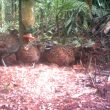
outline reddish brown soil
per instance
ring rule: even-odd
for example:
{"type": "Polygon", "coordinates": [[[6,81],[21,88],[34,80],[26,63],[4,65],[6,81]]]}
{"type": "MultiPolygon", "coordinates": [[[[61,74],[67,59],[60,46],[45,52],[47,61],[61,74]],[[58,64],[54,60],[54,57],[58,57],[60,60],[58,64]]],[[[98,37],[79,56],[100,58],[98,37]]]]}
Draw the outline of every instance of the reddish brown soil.
{"type": "Polygon", "coordinates": [[[93,68],[92,67],[87,71],[79,65],[75,65],[70,67],[60,67],[54,64],[48,65],[39,63],[39,64],[34,65],[30,64],[26,65],[22,64],[17,64],[14,55],[11,56],[4,60],[10,66],[4,67],[5,66],[0,66],[0,110],[110,110],[110,93],[109,86],[106,87],[106,81],[110,81],[110,77],[104,72],[109,72],[107,71],[102,71],[100,72],[93,68]],[[93,87],[93,81],[90,79],[97,73],[99,74],[95,76],[96,82],[97,87],[93,87]]]}
{"type": "MultiPolygon", "coordinates": [[[[92,87],[90,87],[90,81],[87,74],[83,73],[86,71],[81,66],[65,67],[58,67],[57,65],[53,65],[37,64],[35,66],[31,65],[25,65],[21,64],[23,65],[15,65],[6,67],[2,66],[0,66],[0,110],[110,110],[110,98],[109,89],[104,96],[103,93],[101,97],[100,92],[98,93],[96,88],[92,87]]],[[[108,79],[107,78],[106,76],[100,76],[97,76],[97,80],[99,80],[99,84],[103,84],[103,82],[108,79]]],[[[90,74],[94,74],[94,70],[92,68],[89,72],[90,74]]]]}

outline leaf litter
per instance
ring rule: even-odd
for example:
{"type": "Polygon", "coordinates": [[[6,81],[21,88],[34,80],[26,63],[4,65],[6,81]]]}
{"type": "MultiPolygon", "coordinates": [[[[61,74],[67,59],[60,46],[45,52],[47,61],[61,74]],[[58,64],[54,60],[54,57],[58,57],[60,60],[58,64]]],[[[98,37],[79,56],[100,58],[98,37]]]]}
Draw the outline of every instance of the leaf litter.
{"type": "MultiPolygon", "coordinates": [[[[56,65],[53,64],[49,65],[43,64],[39,63],[41,64],[36,64],[35,66],[29,65],[16,65],[5,67],[1,66],[0,69],[0,110],[110,110],[110,97],[109,86],[105,87],[104,83],[105,84],[109,84],[108,81],[108,76],[98,75],[95,78],[96,85],[95,87],[91,79],[90,81],[89,73],[85,73],[85,72],[84,68],[78,65],[78,69],[77,66],[65,67],[60,67],[56,65]],[[107,90],[104,95],[100,95],[102,90],[104,90],[102,88],[108,89],[107,90]]],[[[90,70],[90,74],[95,75],[93,68],[90,70]]]]}

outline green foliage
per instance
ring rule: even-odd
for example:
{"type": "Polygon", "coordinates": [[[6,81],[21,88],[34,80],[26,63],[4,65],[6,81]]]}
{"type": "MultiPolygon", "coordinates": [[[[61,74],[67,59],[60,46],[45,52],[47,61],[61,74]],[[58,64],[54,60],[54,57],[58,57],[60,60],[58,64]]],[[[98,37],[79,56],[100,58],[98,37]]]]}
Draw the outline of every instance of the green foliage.
{"type": "MultiPolygon", "coordinates": [[[[92,19],[92,14],[93,14],[94,15],[99,17],[104,15],[110,12],[110,1],[108,0],[93,0],[92,11],[91,15],[91,11],[85,1],[86,0],[35,0],[35,9],[36,23],[35,27],[42,32],[43,36],[47,39],[49,35],[49,38],[49,39],[53,37],[50,37],[51,36],[61,36],[59,37],[66,36],[73,36],[77,33],[79,32],[88,31],[91,29],[90,24],[91,19],[92,19]]],[[[18,8],[19,1],[17,0],[0,0],[0,3],[4,1],[5,1],[3,6],[2,5],[1,3],[0,8],[0,9],[4,6],[5,6],[4,11],[5,17],[4,21],[6,22],[0,29],[2,31],[6,30],[6,28],[15,27],[19,28],[18,27],[18,22],[19,24],[18,17],[18,16],[15,19],[17,20],[13,21],[15,20],[9,18],[8,15],[12,16],[12,15],[11,11],[13,10],[12,7],[12,1],[15,6],[15,3],[17,7],[16,15],[18,15],[18,8]]],[[[0,11],[0,14],[3,14],[1,10],[0,11]]],[[[2,19],[4,18],[0,18],[0,20],[2,19]]],[[[32,30],[31,30],[29,31],[34,31],[32,30]]],[[[35,29],[34,32],[36,31],[35,29]]]]}
{"type": "MultiPolygon", "coordinates": [[[[18,6],[18,1],[17,0],[13,0],[13,1],[12,0],[0,0],[0,32],[5,32],[8,28],[16,28],[17,27],[18,28],[18,18],[17,17],[15,18],[14,14],[13,13],[15,13],[15,10],[13,10],[13,7],[14,7],[14,9],[15,9],[15,7],[13,6],[12,8],[12,1],[14,6],[16,4],[16,6],[18,6]],[[12,12],[14,12],[12,13],[12,12]]],[[[15,14],[18,15],[18,13],[15,14]]],[[[16,12],[18,12],[17,10],[16,12]]],[[[17,9],[17,7],[16,8],[17,9]]]]}
{"type": "Polygon", "coordinates": [[[90,19],[91,14],[89,8],[86,3],[81,1],[75,0],[45,0],[47,1],[42,0],[41,2],[36,2],[35,11],[36,9],[36,15],[37,25],[42,28],[42,30],[46,29],[46,31],[51,31],[52,29],[59,30],[59,28],[62,28],[62,33],[65,33],[63,34],[69,35],[73,33],[73,31],[74,31],[78,30],[76,28],[78,27],[76,21],[77,17],[79,13],[82,13],[84,19],[82,26],[84,28],[88,28],[87,23],[87,19],[90,19]]]}
{"type": "Polygon", "coordinates": [[[68,35],[74,33],[72,32],[77,32],[78,30],[82,28],[83,29],[87,29],[88,28],[87,23],[87,21],[91,18],[91,14],[89,8],[85,2],[76,1],[76,0],[72,3],[69,4],[73,4],[72,5],[71,9],[67,11],[65,23],[66,33],[68,35]]]}
{"type": "Polygon", "coordinates": [[[94,0],[93,3],[93,8],[92,13],[98,16],[99,17],[100,17],[106,14],[110,13],[110,1],[108,0],[94,0]]]}

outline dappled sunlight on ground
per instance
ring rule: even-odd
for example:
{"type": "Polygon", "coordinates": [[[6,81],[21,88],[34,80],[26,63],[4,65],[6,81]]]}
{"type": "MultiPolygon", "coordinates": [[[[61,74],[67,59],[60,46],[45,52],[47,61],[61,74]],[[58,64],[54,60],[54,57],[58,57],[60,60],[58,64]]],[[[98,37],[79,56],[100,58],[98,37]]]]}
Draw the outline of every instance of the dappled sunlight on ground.
{"type": "Polygon", "coordinates": [[[7,110],[109,110],[110,108],[110,99],[106,97],[108,96],[102,97],[96,92],[96,88],[88,86],[87,85],[87,81],[88,79],[89,83],[91,82],[88,77],[90,75],[86,74],[85,75],[85,70],[78,65],[76,68],[76,66],[68,67],[60,67],[53,64],[51,65],[39,64],[34,65],[18,65],[6,67],[1,66],[0,69],[0,110],[4,109],[7,110]],[[79,71],[78,69],[77,67],[79,67],[79,71]]]}

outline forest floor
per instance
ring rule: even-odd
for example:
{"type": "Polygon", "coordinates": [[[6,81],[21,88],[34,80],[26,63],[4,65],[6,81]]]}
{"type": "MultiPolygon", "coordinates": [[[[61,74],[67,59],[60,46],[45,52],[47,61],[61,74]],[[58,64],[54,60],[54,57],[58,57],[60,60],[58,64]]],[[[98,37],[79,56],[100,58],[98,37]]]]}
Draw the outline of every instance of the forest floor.
{"type": "Polygon", "coordinates": [[[87,70],[83,67],[80,65],[75,65],[70,67],[66,67],[64,66],[60,67],[54,64],[48,65],[40,63],[39,64],[31,65],[22,65],[24,64],[18,65],[13,65],[5,67],[4,66],[0,66],[0,110],[110,110],[110,94],[109,85],[109,81],[110,79],[108,74],[104,75],[104,71],[99,71],[97,68],[95,69],[92,67],[87,70]],[[95,81],[93,81],[93,77],[95,77],[95,81]]]}

